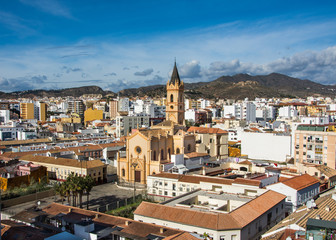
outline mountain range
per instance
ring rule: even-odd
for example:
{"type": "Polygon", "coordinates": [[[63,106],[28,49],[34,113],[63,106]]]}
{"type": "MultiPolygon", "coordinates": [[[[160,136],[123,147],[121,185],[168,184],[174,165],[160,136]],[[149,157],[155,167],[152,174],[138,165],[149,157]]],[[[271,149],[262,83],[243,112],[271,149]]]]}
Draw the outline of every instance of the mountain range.
{"type": "MultiPolygon", "coordinates": [[[[221,98],[228,99],[242,99],[246,98],[253,99],[256,97],[273,98],[271,97],[281,98],[286,97],[293,98],[297,97],[304,98],[308,96],[324,96],[335,97],[336,93],[336,85],[325,85],[308,80],[303,80],[276,73],[266,75],[253,76],[246,74],[239,74],[232,76],[222,76],[215,80],[209,82],[185,83],[185,96],[193,98],[199,98],[201,97],[211,99],[221,98]]],[[[78,97],[84,94],[101,94],[107,96],[115,97],[117,93],[106,91],[97,86],[84,86],[86,87],[71,88],[56,90],[32,90],[8,93],[0,92],[0,98],[39,97],[56,97],[69,96],[78,97]]],[[[153,85],[144,87],[125,89],[118,92],[121,97],[142,97],[146,96],[151,97],[164,97],[166,94],[166,85],[153,85]]]]}

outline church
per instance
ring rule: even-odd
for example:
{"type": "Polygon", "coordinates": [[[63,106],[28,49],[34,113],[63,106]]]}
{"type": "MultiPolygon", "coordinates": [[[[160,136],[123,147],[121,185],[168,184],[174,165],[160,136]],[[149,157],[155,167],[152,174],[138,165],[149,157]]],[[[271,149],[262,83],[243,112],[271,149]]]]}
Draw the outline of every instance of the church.
{"type": "Polygon", "coordinates": [[[162,171],[164,164],[171,163],[171,154],[185,154],[197,151],[196,150],[195,143],[195,135],[186,131],[184,116],[184,83],[180,79],[178,72],[177,67],[175,62],[171,78],[167,83],[166,121],[154,126],[149,129],[143,130],[136,130],[131,135],[126,138],[126,156],[118,157],[118,176],[121,181],[131,182],[135,182],[143,184],[147,184],[147,176],[156,174],[162,171]]]}

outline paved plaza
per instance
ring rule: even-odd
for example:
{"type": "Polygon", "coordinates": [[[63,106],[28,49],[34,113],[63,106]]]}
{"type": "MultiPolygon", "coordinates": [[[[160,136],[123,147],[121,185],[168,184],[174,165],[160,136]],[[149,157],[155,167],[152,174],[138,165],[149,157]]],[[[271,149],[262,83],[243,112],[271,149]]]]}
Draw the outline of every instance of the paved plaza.
{"type": "MultiPolygon", "coordinates": [[[[118,187],[115,183],[107,183],[101,185],[95,186],[90,193],[89,204],[89,210],[96,210],[98,207],[127,198],[131,198],[135,191],[131,188],[118,187]]],[[[23,210],[31,207],[36,206],[36,201],[30,201],[32,202],[27,202],[23,204],[18,205],[3,209],[2,208],[3,212],[11,215],[16,214],[23,210]]],[[[42,208],[54,202],[61,203],[60,195],[55,196],[41,199],[38,202],[40,203],[39,207],[42,208]]],[[[86,208],[86,195],[83,196],[83,208],[87,209],[86,208]]],[[[143,191],[136,191],[136,194],[141,194],[143,191]]],[[[67,201],[64,201],[64,204],[67,204],[67,201]]]]}

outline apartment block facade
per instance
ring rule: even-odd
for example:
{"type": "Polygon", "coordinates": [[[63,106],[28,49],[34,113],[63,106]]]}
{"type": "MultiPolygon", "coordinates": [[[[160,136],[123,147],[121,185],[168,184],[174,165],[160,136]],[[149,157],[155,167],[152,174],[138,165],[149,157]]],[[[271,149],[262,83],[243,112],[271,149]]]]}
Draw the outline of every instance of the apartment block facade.
{"type": "Polygon", "coordinates": [[[318,127],[311,126],[311,127],[302,126],[298,126],[298,127],[295,133],[295,147],[294,156],[295,162],[299,163],[303,163],[322,164],[334,169],[336,168],[336,132],[329,132],[324,130],[326,129],[322,126],[318,127]]]}

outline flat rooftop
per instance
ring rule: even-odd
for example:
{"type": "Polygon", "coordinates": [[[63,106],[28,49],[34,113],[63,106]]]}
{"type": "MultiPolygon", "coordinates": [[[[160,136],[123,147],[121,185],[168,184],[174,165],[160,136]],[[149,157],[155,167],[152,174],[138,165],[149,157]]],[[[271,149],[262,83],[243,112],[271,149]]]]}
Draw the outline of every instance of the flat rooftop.
{"type": "Polygon", "coordinates": [[[185,194],[175,198],[161,203],[162,205],[178,207],[183,207],[194,210],[198,211],[207,212],[217,212],[228,213],[245,204],[254,199],[255,197],[238,194],[234,194],[218,192],[202,190],[197,190],[186,194],[185,194]]]}

